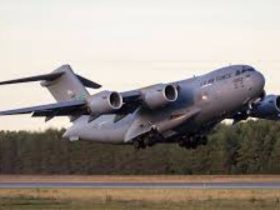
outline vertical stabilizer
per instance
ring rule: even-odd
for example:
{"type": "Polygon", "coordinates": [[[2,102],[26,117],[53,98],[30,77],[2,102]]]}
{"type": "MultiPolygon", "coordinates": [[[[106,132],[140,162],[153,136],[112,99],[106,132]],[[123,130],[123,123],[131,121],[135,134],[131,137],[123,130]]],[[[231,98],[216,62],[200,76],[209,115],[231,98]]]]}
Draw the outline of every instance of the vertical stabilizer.
{"type": "Polygon", "coordinates": [[[70,65],[63,65],[57,69],[53,72],[54,74],[59,73],[63,74],[62,75],[56,79],[49,81],[51,80],[46,80],[41,82],[41,85],[49,90],[53,96],[58,102],[71,100],[74,99],[82,99],[88,96],[89,94],[82,82],[78,77],[73,71],[70,65]]]}

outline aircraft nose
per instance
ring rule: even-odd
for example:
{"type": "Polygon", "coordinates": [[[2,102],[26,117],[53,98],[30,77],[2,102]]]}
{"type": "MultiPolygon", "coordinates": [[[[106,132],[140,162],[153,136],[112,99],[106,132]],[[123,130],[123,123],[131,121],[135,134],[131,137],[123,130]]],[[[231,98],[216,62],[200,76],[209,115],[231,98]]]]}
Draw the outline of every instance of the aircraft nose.
{"type": "Polygon", "coordinates": [[[263,91],[265,84],[265,78],[263,74],[259,72],[255,72],[253,78],[253,83],[255,87],[258,91],[263,91]]]}

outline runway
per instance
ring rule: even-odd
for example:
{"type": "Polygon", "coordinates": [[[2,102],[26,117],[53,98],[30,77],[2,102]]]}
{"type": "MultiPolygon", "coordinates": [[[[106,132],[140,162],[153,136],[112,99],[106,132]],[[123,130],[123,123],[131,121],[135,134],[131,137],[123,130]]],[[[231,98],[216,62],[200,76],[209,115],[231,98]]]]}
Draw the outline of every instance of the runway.
{"type": "Polygon", "coordinates": [[[52,189],[61,189],[59,188],[68,189],[280,189],[280,182],[228,182],[220,183],[222,182],[212,183],[152,183],[130,182],[0,182],[0,189],[35,189],[39,188],[52,189]]]}

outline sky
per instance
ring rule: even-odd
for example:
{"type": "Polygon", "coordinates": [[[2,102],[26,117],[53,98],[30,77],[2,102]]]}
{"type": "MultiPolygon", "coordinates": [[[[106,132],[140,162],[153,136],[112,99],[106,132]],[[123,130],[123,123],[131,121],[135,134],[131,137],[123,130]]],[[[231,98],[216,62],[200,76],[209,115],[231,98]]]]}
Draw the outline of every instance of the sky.
{"type": "MultiPolygon", "coordinates": [[[[209,1],[201,0],[120,0],[116,1],[110,0],[0,0],[0,80],[6,80],[26,76],[48,73],[64,64],[70,64],[75,71],[103,85],[103,89],[120,91],[132,89],[156,83],[174,81],[183,79],[208,72],[217,68],[234,64],[250,64],[265,74],[267,82],[266,89],[268,93],[280,93],[280,85],[279,81],[280,71],[280,0],[213,0],[209,1]]],[[[0,110],[51,103],[55,102],[50,94],[37,83],[0,87],[0,110]]],[[[67,118],[57,118],[45,124],[43,119],[35,119],[28,116],[0,117],[0,129],[7,130],[43,130],[50,127],[58,128],[69,125],[67,118]]]]}

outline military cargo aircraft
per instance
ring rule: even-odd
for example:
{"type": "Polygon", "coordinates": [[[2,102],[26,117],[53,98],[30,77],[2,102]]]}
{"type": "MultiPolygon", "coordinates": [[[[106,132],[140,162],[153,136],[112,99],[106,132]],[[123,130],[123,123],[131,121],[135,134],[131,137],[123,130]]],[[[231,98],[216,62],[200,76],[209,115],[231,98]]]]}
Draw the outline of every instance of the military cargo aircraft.
{"type": "Polygon", "coordinates": [[[41,86],[46,87],[58,103],[0,112],[0,115],[32,114],[33,117],[45,117],[47,121],[55,117],[68,116],[73,125],[67,129],[63,137],[72,141],[85,140],[103,143],[120,144],[132,144],[139,150],[160,143],[176,143],[188,149],[194,149],[201,145],[207,145],[207,134],[218,124],[225,119],[232,119],[234,124],[251,117],[272,120],[280,120],[280,96],[266,94],[264,90],[265,82],[264,76],[252,67],[247,65],[233,65],[215,70],[207,74],[176,82],[158,84],[126,92],[102,91],[90,96],[87,88],[100,89],[101,85],[75,73],[69,65],[64,65],[49,74],[1,82],[0,85],[28,82],[41,81],[41,86]]]}

